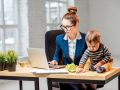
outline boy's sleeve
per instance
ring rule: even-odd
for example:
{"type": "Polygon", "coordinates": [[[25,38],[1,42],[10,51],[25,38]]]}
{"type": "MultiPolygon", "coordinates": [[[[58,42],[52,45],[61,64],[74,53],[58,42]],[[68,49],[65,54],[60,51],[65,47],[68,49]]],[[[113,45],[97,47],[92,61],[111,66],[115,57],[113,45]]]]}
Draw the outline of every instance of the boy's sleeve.
{"type": "Polygon", "coordinates": [[[106,64],[111,58],[111,54],[106,46],[104,46],[104,53],[103,51],[104,55],[103,60],[106,64]]]}
{"type": "Polygon", "coordinates": [[[86,49],[84,53],[85,54],[83,54],[81,59],[79,63],[79,67],[82,68],[83,68],[89,56],[89,51],[88,53],[86,49]]]}

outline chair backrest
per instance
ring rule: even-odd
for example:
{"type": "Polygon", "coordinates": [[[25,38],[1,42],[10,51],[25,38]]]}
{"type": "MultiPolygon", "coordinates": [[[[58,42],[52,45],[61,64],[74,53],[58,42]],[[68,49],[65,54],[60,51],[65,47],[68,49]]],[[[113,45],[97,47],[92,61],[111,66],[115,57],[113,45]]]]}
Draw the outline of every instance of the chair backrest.
{"type": "MultiPolygon", "coordinates": [[[[62,30],[50,30],[52,31],[47,31],[45,34],[45,49],[47,60],[49,61],[53,60],[53,56],[55,52],[56,46],[56,36],[60,34],[63,34],[65,32],[62,30]]],[[[62,63],[61,61],[62,61],[61,59],[59,63],[59,64],[63,64],[62,63]]],[[[61,58],[62,59],[62,55],[61,58]]]]}

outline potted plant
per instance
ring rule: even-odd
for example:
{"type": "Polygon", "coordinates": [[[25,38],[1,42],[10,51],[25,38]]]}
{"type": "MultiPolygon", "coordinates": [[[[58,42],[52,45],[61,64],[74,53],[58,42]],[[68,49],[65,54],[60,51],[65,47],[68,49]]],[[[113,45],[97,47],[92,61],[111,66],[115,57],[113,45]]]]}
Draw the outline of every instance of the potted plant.
{"type": "Polygon", "coordinates": [[[16,66],[18,57],[17,53],[13,50],[9,50],[6,54],[7,66],[8,71],[16,71],[16,66]]]}
{"type": "Polygon", "coordinates": [[[4,70],[5,60],[5,54],[2,52],[0,52],[0,71],[3,71],[4,70]]]}

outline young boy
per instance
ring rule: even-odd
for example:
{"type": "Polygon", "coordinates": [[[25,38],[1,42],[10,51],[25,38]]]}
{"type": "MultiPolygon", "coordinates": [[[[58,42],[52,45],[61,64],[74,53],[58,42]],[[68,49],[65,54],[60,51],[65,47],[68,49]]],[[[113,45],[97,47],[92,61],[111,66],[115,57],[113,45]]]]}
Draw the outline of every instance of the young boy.
{"type": "Polygon", "coordinates": [[[89,30],[86,35],[86,40],[87,48],[82,57],[79,64],[78,69],[77,67],[76,72],[80,72],[84,70],[82,69],[86,69],[86,68],[92,71],[97,71],[99,73],[106,72],[104,71],[109,71],[112,67],[112,63],[111,54],[108,49],[108,48],[103,45],[100,40],[100,33],[98,31],[94,30],[89,30]]]}

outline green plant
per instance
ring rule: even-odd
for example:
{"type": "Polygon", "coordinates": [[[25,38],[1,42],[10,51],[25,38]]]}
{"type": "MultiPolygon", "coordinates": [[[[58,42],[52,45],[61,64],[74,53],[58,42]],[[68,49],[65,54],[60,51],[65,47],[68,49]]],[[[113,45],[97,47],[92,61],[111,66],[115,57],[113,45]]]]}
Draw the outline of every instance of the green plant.
{"type": "Polygon", "coordinates": [[[6,57],[7,63],[12,64],[12,63],[16,63],[16,62],[18,58],[18,57],[17,53],[13,50],[9,50],[6,54],[6,57]]]}
{"type": "Polygon", "coordinates": [[[0,63],[4,63],[6,59],[5,58],[5,54],[2,52],[0,52],[0,63]]]}

